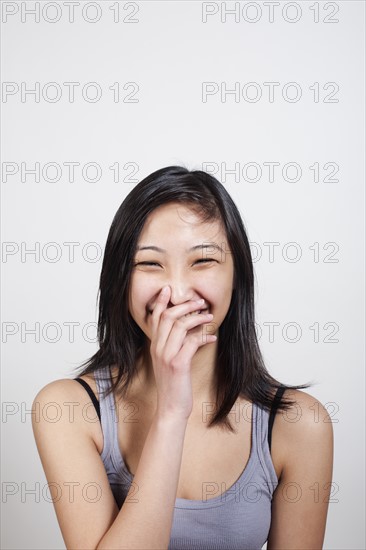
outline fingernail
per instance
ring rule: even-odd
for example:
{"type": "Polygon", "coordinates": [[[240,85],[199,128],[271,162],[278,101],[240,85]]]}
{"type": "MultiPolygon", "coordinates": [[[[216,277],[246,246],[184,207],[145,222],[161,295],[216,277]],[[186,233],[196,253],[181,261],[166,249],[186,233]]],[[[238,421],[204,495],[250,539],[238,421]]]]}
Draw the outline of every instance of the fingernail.
{"type": "Polygon", "coordinates": [[[162,295],[166,295],[168,291],[169,287],[168,286],[164,286],[161,292],[162,295]]]}
{"type": "Polygon", "coordinates": [[[204,299],[198,299],[200,300],[196,300],[196,301],[198,304],[202,304],[204,301],[204,299]]]}

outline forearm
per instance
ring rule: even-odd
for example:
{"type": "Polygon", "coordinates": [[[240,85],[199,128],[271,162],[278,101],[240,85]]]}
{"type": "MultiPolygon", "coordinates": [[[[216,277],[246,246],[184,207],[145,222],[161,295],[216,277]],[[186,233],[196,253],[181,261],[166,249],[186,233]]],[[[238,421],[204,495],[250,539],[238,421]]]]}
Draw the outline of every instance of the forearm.
{"type": "Polygon", "coordinates": [[[161,550],[168,548],[180,471],[184,440],[187,421],[174,419],[163,419],[155,416],[149,430],[134,479],[125,501],[113,524],[101,540],[96,550],[148,549],[161,550]]]}

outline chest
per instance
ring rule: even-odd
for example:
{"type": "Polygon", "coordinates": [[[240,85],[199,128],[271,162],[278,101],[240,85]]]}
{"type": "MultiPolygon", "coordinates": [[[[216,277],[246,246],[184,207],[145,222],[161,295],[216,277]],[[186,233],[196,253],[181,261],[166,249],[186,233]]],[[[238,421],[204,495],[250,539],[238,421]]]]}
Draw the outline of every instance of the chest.
{"type": "MultiPolygon", "coordinates": [[[[203,423],[199,415],[189,418],[185,434],[181,466],[177,491],[177,498],[193,500],[201,500],[203,487],[210,483],[210,494],[207,498],[217,497],[230,488],[242,474],[249,460],[251,451],[252,425],[252,405],[248,403],[244,415],[231,415],[230,421],[236,433],[230,432],[219,427],[208,428],[207,423],[203,423]]],[[[152,415],[147,411],[138,406],[133,416],[133,421],[126,421],[126,412],[122,413],[118,406],[118,421],[117,428],[119,448],[126,466],[131,474],[135,475],[146,439],[151,425],[152,415]]]]}

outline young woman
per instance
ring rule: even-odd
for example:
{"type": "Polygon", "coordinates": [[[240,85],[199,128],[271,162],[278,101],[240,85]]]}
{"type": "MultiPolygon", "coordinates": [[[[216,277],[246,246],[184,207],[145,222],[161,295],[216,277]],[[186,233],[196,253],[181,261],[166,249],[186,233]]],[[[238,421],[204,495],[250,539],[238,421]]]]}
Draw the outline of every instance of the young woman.
{"type": "Polygon", "coordinates": [[[301,389],[310,387],[281,385],[265,368],[256,337],[254,307],[254,275],[249,243],[239,211],[223,186],[211,175],[174,165],[154,172],[139,183],[123,201],[112,222],[105,249],[101,275],[98,331],[99,349],[75,379],[60,379],[47,384],[34,398],[33,409],[42,411],[49,402],[58,403],[62,413],[57,422],[48,422],[45,414],[33,423],[34,435],[67,549],[231,549],[261,549],[267,540],[267,549],[321,549],[324,537],[333,466],[333,431],[328,414],[321,403],[301,389]]]}

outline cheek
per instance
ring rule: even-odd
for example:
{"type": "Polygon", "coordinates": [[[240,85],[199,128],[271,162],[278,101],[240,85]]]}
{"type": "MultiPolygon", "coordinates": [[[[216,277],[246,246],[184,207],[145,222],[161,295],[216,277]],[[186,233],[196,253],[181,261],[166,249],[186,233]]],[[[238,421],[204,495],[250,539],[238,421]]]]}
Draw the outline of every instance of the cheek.
{"type": "Polygon", "coordinates": [[[132,282],[130,287],[129,302],[129,310],[134,316],[138,316],[145,312],[148,303],[151,299],[151,290],[146,283],[144,284],[137,279],[132,282]]]}
{"type": "Polygon", "coordinates": [[[231,299],[232,289],[232,280],[228,281],[228,277],[216,277],[211,279],[213,280],[207,279],[205,284],[209,291],[210,296],[212,296],[213,301],[219,304],[231,299]]]}
{"type": "Polygon", "coordinates": [[[136,310],[138,307],[138,303],[139,291],[135,281],[132,280],[130,285],[129,296],[129,312],[135,316],[136,312],[136,310]]]}

